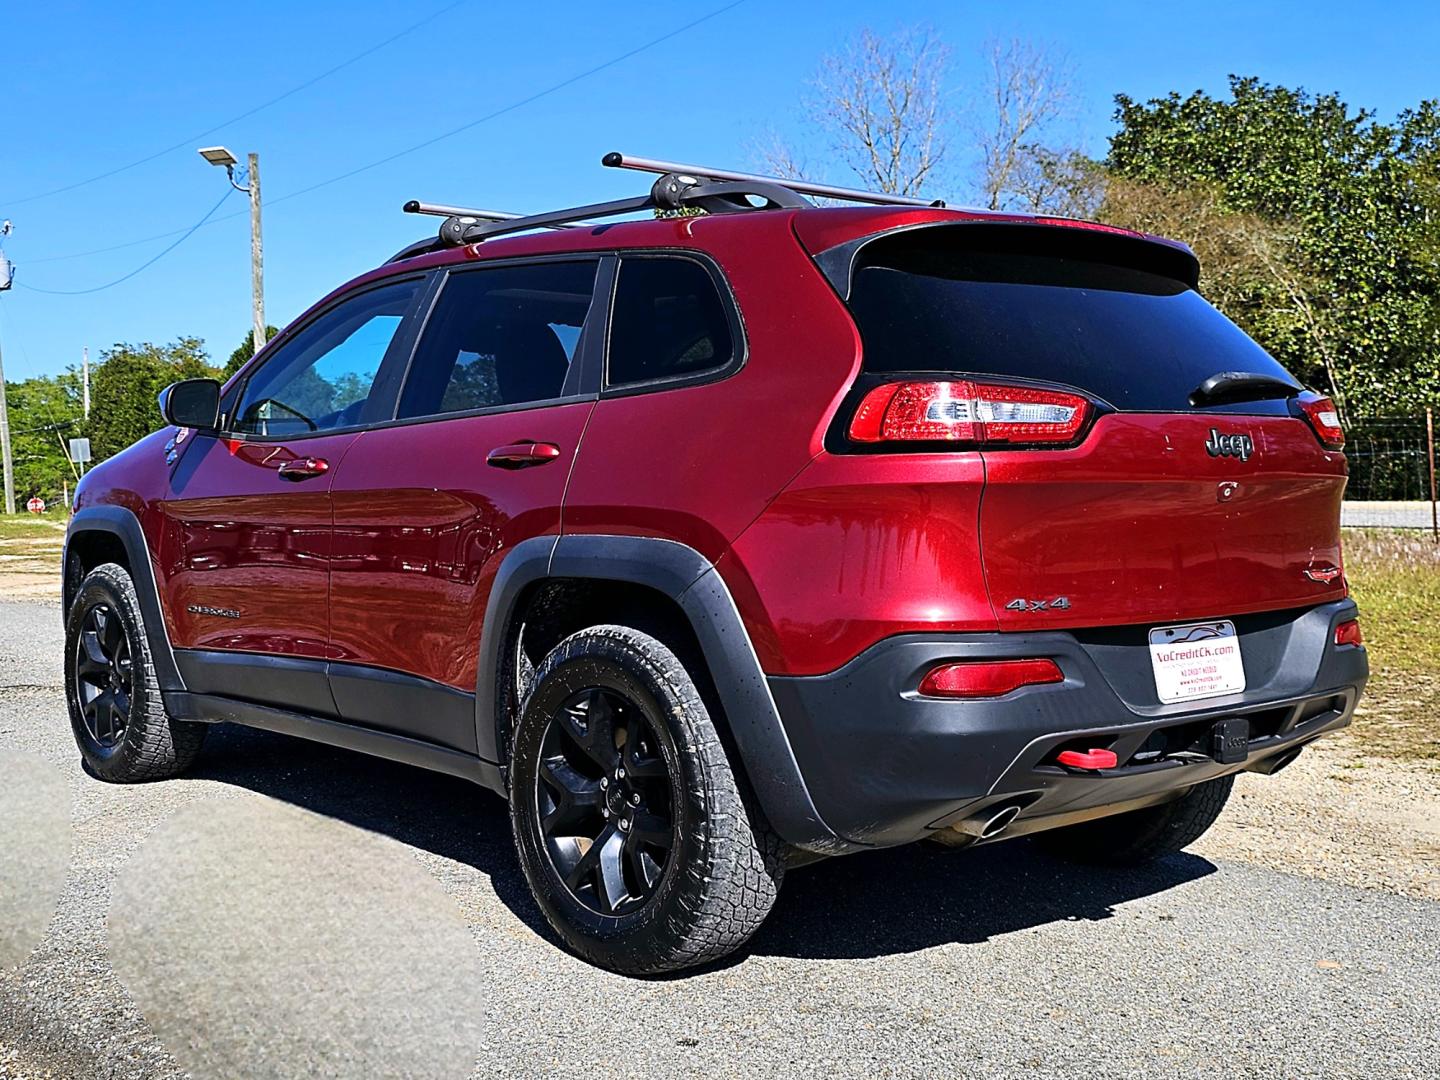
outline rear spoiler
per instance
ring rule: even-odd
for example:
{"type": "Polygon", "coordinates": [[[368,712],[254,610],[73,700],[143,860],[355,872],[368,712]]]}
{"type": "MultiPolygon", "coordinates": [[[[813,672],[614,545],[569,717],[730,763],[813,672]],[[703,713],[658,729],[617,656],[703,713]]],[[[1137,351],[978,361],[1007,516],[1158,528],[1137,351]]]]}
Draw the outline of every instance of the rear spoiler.
{"type": "Polygon", "coordinates": [[[1059,219],[974,217],[957,220],[923,221],[873,232],[812,254],[816,264],[843,301],[849,299],[854,273],[862,252],[875,243],[922,230],[955,230],[957,241],[963,235],[981,239],[977,232],[983,230],[991,241],[1001,236],[1054,248],[1057,254],[1072,252],[1089,259],[1147,270],[1176,280],[1193,289],[1199,286],[1199,261],[1191,249],[1183,243],[1095,223],[1059,219]]]}

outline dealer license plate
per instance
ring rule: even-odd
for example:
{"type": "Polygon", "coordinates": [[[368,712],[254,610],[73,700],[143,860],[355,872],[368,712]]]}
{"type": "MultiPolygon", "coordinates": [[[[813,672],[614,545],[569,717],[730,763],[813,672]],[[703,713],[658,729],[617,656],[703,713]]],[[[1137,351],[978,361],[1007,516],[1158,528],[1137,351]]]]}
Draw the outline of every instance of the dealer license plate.
{"type": "Polygon", "coordinates": [[[1210,622],[1155,628],[1149,632],[1149,645],[1157,692],[1161,703],[1171,703],[1212,697],[1244,691],[1246,683],[1239,642],[1233,623],[1229,621],[1210,622]]]}

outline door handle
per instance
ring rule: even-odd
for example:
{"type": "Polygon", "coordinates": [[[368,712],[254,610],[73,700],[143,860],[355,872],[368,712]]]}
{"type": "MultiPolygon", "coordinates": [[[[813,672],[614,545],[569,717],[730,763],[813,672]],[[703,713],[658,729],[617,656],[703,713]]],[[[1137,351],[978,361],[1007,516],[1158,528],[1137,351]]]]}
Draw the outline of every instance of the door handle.
{"type": "Polygon", "coordinates": [[[277,470],[279,478],[291,481],[298,481],[325,474],[329,468],[329,463],[325,458],[307,457],[288,461],[280,465],[277,470]]]}
{"type": "Polygon", "coordinates": [[[489,452],[486,459],[487,464],[498,468],[517,469],[543,464],[556,460],[561,454],[560,448],[555,444],[540,442],[518,442],[496,448],[489,452]]]}

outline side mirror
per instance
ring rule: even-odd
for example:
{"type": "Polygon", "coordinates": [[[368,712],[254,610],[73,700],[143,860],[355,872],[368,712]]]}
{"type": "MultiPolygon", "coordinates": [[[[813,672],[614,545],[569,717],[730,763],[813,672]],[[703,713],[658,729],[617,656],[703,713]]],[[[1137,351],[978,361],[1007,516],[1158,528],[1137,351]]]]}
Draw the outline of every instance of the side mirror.
{"type": "Polygon", "coordinates": [[[167,423],[176,426],[211,432],[218,427],[221,384],[216,380],[205,378],[177,381],[164,389],[159,396],[158,401],[161,413],[167,423]]]}

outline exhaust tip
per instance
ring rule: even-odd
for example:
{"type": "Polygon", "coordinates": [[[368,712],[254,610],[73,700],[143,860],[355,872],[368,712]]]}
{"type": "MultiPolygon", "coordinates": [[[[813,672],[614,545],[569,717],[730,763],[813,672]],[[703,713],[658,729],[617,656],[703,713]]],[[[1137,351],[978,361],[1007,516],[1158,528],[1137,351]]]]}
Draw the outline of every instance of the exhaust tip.
{"type": "Polygon", "coordinates": [[[952,828],[966,835],[982,840],[995,838],[1007,829],[1019,815],[1023,808],[1022,804],[1014,803],[996,807],[992,807],[973,817],[961,821],[952,828]]]}
{"type": "Polygon", "coordinates": [[[986,821],[980,835],[982,839],[988,839],[998,835],[1011,825],[1021,812],[1021,807],[1017,805],[1010,805],[1002,809],[986,821]]]}

